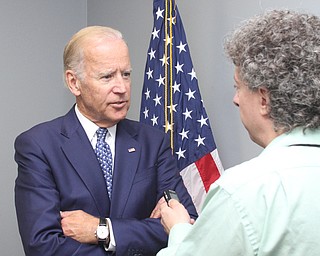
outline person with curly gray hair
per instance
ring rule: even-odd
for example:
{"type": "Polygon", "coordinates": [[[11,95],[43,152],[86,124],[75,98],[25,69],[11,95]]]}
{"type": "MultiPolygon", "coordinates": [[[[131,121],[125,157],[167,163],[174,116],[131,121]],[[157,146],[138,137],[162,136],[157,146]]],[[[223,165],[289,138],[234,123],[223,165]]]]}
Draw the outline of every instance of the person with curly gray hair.
{"type": "Polygon", "coordinates": [[[195,222],[191,220],[185,209],[178,201],[171,199],[168,204],[161,204],[161,222],[169,236],[168,247],[160,251],[157,255],[217,255],[221,256],[246,255],[268,256],[299,255],[309,256],[320,255],[320,219],[320,205],[318,201],[320,172],[320,24],[320,18],[313,15],[286,10],[272,10],[243,22],[225,42],[226,53],[235,65],[235,95],[233,101],[239,109],[242,122],[254,142],[264,148],[259,156],[229,169],[211,186],[199,217],[195,222]]]}

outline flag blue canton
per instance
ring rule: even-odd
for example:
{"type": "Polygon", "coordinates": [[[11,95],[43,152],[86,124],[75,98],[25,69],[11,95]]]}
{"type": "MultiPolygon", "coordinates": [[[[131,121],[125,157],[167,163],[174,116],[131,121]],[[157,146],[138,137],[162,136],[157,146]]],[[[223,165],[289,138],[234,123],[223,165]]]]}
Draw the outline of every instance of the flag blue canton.
{"type": "Polygon", "coordinates": [[[205,155],[216,149],[212,131],[210,125],[209,120],[202,101],[198,85],[198,81],[195,70],[192,63],[184,29],[182,23],[177,7],[173,0],[155,0],[153,6],[154,24],[147,56],[147,61],[145,70],[144,81],[141,103],[140,121],[163,130],[171,137],[173,152],[177,159],[180,171],[205,155]]]}

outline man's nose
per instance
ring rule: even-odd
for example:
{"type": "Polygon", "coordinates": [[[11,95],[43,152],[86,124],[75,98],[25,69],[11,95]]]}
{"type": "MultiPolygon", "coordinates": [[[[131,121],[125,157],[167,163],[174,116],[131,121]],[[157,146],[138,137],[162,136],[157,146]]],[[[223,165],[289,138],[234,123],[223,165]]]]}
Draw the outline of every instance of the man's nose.
{"type": "Polygon", "coordinates": [[[239,107],[238,98],[238,97],[236,94],[233,98],[233,104],[238,107],[239,107]]]}
{"type": "Polygon", "coordinates": [[[117,93],[125,93],[127,90],[127,86],[129,82],[124,78],[120,75],[118,76],[117,76],[114,87],[113,91],[117,93]]]}

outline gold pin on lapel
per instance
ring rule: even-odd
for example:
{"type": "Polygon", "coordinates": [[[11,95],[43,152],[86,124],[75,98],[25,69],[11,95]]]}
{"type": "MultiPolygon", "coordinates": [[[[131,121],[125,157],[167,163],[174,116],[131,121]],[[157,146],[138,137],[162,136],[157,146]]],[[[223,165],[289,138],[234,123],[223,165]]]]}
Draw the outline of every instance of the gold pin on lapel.
{"type": "Polygon", "coordinates": [[[130,153],[135,152],[135,148],[129,148],[128,151],[130,153]]]}

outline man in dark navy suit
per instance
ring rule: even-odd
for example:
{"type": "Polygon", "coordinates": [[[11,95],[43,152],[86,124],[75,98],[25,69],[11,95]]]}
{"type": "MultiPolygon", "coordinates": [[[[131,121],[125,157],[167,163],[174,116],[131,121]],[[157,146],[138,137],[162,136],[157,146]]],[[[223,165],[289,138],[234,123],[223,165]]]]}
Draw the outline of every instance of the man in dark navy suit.
{"type": "Polygon", "coordinates": [[[66,84],[76,99],[76,103],[66,115],[34,127],[18,136],[15,142],[15,159],[18,165],[18,175],[15,188],[15,200],[19,229],[26,255],[40,256],[53,255],[121,255],[154,255],[167,244],[167,236],[157,217],[157,202],[161,200],[163,191],[167,189],[174,189],[194,220],[197,216],[196,211],[179,174],[166,134],[140,123],[126,119],[130,103],[131,67],[128,48],[120,32],[107,27],[94,26],[82,29],[71,38],[64,51],[64,71],[66,84]],[[110,152],[111,188],[107,185],[97,157],[97,133],[98,128],[105,128],[106,136],[103,143],[107,143],[110,152]]]}

